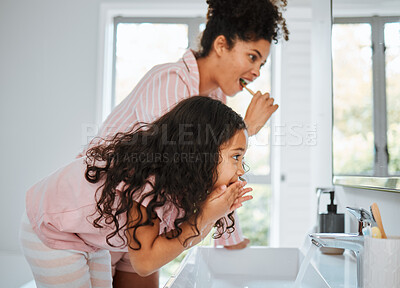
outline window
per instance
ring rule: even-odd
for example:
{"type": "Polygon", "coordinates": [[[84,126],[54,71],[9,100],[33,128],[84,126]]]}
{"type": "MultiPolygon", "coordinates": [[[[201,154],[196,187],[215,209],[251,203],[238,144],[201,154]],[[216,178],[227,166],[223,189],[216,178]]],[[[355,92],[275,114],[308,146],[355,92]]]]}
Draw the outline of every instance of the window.
{"type": "Polygon", "coordinates": [[[400,150],[399,145],[400,141],[400,22],[395,23],[385,23],[384,29],[385,49],[385,64],[386,86],[387,116],[387,131],[388,153],[390,155],[388,168],[390,175],[399,174],[400,168],[400,150]]]}
{"type": "Polygon", "coordinates": [[[400,150],[397,145],[400,141],[400,90],[400,25],[398,17],[381,17],[353,18],[335,18],[332,32],[333,92],[334,117],[333,138],[333,158],[335,175],[362,175],[379,176],[400,175],[400,150]]]}
{"type": "MultiPolygon", "coordinates": [[[[205,18],[147,18],[115,17],[114,22],[114,42],[113,70],[112,107],[118,105],[131,91],[148,70],[157,64],[177,61],[188,47],[196,48],[195,41],[204,27],[205,18]]],[[[269,233],[269,200],[271,195],[270,166],[270,147],[269,143],[270,129],[267,125],[255,137],[251,137],[249,149],[246,155],[246,162],[250,168],[247,179],[254,191],[253,195],[255,199],[246,204],[243,208],[238,210],[242,231],[251,241],[251,245],[268,245],[269,233]]],[[[270,59],[262,69],[260,78],[253,82],[250,86],[253,90],[270,91],[271,87],[271,64],[270,59]]],[[[247,107],[251,100],[251,95],[245,91],[228,100],[228,104],[239,113],[244,116],[247,107]]],[[[176,269],[183,258],[184,254],[176,260],[162,268],[160,285],[176,269]]],[[[210,239],[206,239],[204,245],[211,244],[210,239]]]]}
{"type": "Polygon", "coordinates": [[[194,44],[189,43],[189,39],[194,39],[194,36],[190,37],[189,32],[198,35],[200,26],[204,19],[200,18],[138,18],[116,17],[114,20],[114,27],[115,31],[114,36],[114,69],[112,106],[114,107],[122,101],[137,84],[144,74],[157,64],[172,62],[176,62],[183,54],[188,47],[193,47],[194,44]]]}

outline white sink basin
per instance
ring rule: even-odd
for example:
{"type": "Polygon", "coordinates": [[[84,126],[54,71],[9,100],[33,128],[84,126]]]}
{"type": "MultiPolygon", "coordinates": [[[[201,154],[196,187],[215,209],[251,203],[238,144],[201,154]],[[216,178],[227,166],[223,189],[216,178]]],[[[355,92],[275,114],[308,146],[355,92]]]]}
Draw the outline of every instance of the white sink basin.
{"type": "MultiPolygon", "coordinates": [[[[177,273],[169,279],[164,288],[274,288],[283,287],[292,288],[302,261],[304,257],[303,253],[297,248],[284,248],[252,247],[241,250],[232,251],[223,248],[203,247],[196,247],[190,251],[183,261],[177,273]]],[[[313,265],[309,265],[302,283],[301,287],[329,288],[330,287],[313,265]]]]}

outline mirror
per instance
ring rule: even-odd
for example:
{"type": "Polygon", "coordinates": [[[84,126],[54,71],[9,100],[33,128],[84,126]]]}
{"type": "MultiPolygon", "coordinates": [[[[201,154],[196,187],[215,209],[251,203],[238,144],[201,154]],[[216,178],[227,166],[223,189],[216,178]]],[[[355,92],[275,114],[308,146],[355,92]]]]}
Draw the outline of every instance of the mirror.
{"type": "Polygon", "coordinates": [[[333,110],[333,160],[334,184],[380,190],[400,192],[400,0],[332,0],[332,70],[333,110]]]}

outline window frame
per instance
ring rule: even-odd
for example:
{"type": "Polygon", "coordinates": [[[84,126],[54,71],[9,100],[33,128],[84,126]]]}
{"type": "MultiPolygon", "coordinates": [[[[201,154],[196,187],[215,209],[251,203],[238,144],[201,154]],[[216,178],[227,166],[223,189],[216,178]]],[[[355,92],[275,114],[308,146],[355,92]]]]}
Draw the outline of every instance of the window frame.
{"type": "Polygon", "coordinates": [[[98,65],[96,103],[96,111],[95,122],[98,128],[110,113],[112,109],[112,76],[113,54],[114,18],[118,16],[133,17],[179,17],[183,18],[188,17],[204,17],[204,14],[207,9],[207,4],[204,2],[183,2],[176,0],[172,0],[168,2],[142,2],[120,3],[104,3],[100,4],[99,20],[98,51],[97,55],[98,65]]]}

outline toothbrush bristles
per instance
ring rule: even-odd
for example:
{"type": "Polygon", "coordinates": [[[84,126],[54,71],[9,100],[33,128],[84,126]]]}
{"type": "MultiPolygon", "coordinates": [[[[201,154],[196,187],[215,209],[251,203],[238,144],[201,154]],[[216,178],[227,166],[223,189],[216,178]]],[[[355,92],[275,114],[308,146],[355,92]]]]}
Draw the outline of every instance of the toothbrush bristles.
{"type": "Polygon", "coordinates": [[[246,89],[253,97],[255,94],[252,90],[247,87],[246,82],[242,79],[240,77],[240,80],[242,87],[246,89]]]}

